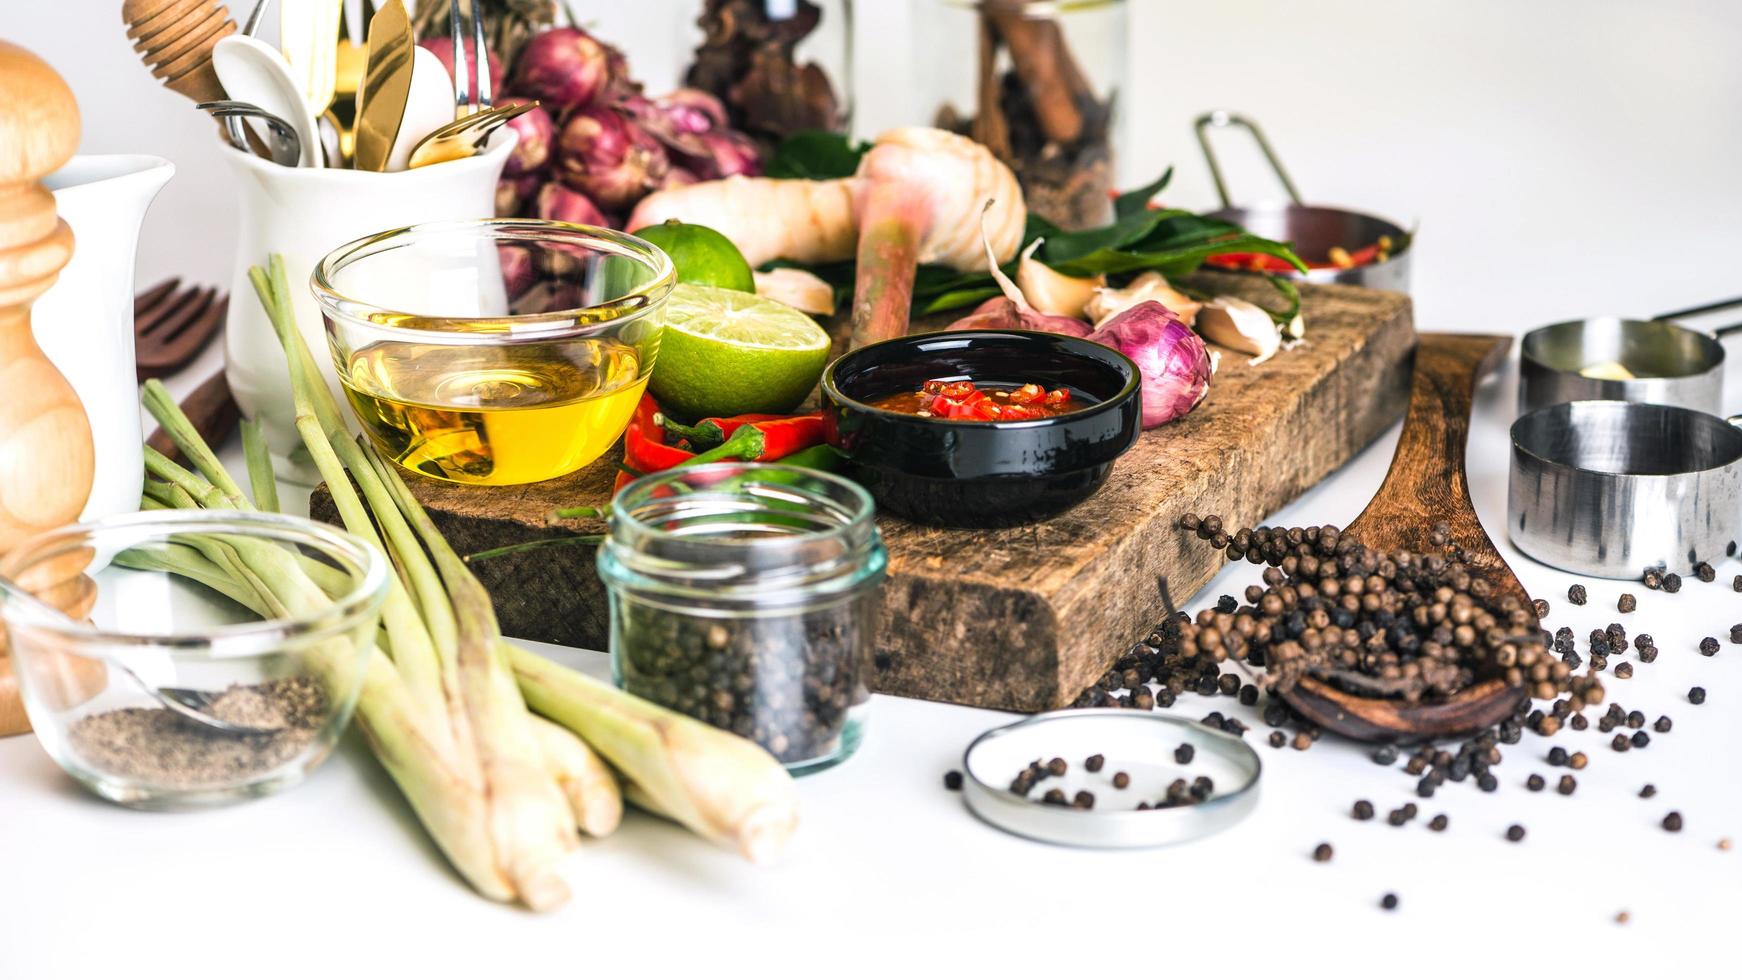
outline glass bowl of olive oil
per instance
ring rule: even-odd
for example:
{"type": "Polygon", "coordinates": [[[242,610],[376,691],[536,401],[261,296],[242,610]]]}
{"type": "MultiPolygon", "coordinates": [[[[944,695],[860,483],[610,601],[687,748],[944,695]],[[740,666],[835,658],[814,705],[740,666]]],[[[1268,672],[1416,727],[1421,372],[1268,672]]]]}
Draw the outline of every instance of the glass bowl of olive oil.
{"type": "Polygon", "coordinates": [[[671,260],[651,243],[608,229],[541,220],[499,219],[426,224],[379,233],[339,247],[318,264],[310,284],[320,307],[338,377],[359,423],[378,448],[408,470],[435,479],[478,485],[520,485],[561,477],[596,461],[620,437],[642,395],[658,353],[663,307],[676,279],[671,260]]]}

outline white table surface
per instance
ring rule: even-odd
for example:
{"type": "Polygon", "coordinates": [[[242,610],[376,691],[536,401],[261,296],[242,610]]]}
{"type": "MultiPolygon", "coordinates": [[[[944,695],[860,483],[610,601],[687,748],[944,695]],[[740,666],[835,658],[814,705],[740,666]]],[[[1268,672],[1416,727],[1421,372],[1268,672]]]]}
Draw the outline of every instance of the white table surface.
{"type": "MultiPolygon", "coordinates": [[[[1519,973],[1522,968],[1591,973],[1655,964],[1652,976],[1732,976],[1742,896],[1742,851],[1718,852],[1719,837],[1741,838],[1742,647],[1702,659],[1693,645],[1742,619],[1742,596],[1692,581],[1678,597],[1638,590],[1640,612],[1614,614],[1620,584],[1593,584],[1593,604],[1576,610],[1563,600],[1571,578],[1509,554],[1526,585],[1555,604],[1549,623],[1585,633],[1614,620],[1655,633],[1664,655],[1608,688],[1621,703],[1677,723],[1647,749],[1616,756],[1594,728],[1555,740],[1592,756],[1573,798],[1523,790],[1530,772],[1556,779],[1536,735],[1504,749],[1500,793],[1448,784],[1405,829],[1386,827],[1382,813],[1411,799],[1414,780],[1328,738],[1306,754],[1267,747],[1257,713],[1228,699],[1182,698],[1174,712],[1193,719],[1214,708],[1247,720],[1266,767],[1260,807],[1244,824],[1206,841],[1154,852],[1100,853],[1026,843],[978,823],[940,783],[971,737],[1009,716],[879,696],[865,746],[848,764],[801,781],[805,824],[781,864],[760,869],[642,815],[572,860],[573,902],[543,917],[479,900],[445,866],[383,772],[354,740],[294,792],[232,808],[191,814],[137,814],[95,800],[64,778],[28,736],[0,742],[0,978],[259,976],[480,976],[479,968],[522,968],[543,975],[852,976],[906,972],[1162,971],[1204,965],[1225,976],[1519,973]],[[1373,800],[1382,818],[1362,825],[1346,815],[1353,799],[1373,800]],[[1671,807],[1688,820],[1678,836],[1657,827],[1671,807]],[[1337,850],[1328,866],[1307,856],[1323,840],[1337,850]],[[1712,692],[1701,708],[1684,701],[1694,682],[1712,692]],[[1501,837],[1514,821],[1530,829],[1521,845],[1501,837]],[[1453,820],[1444,835],[1424,829],[1439,811],[1453,820]],[[1377,908],[1384,891],[1402,896],[1396,913],[1377,908]],[[1634,796],[1646,780],[1661,790],[1651,802],[1634,796]]],[[[1133,127],[1128,177],[1182,165],[1170,202],[1202,207],[1214,202],[1187,125],[1213,103],[1257,112],[1308,195],[1423,222],[1415,292],[1424,324],[1506,332],[1581,313],[1648,313],[1735,293],[1742,196],[1735,191],[1742,67],[1733,50],[1742,8],[1725,0],[1669,0],[1649,5],[1563,0],[1396,5],[1363,0],[1180,5],[1138,0],[1132,24],[1133,127]]],[[[45,55],[72,83],[85,117],[83,152],[161,152],[182,168],[148,220],[140,258],[141,285],[171,273],[224,282],[233,254],[234,203],[207,125],[178,97],[147,84],[112,13],[37,2],[0,14],[0,31],[45,55]]],[[[861,3],[860,116],[867,133],[896,120],[912,88],[896,65],[911,54],[905,3],[861,3]]],[[[1502,528],[1514,373],[1487,386],[1474,424],[1470,482],[1484,522],[1502,528]]],[[[1271,521],[1346,523],[1380,483],[1396,431],[1271,521]]],[[[1211,585],[1194,607],[1257,579],[1244,564],[1211,585]]],[[[1251,165],[1234,164],[1241,195],[1272,186],[1251,165]]],[[[601,671],[601,655],[553,650],[563,660],[601,671]]],[[[599,15],[610,28],[635,5],[612,4],[599,15]]],[[[217,366],[211,350],[179,386],[217,366]]]]}

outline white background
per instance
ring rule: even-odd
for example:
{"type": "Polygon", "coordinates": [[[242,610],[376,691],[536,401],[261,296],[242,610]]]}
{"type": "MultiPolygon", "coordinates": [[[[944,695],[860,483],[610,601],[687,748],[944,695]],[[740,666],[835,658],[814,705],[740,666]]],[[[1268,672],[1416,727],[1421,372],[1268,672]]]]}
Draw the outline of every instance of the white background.
{"type": "MultiPolygon", "coordinates": [[[[1349,803],[1366,796],[1383,811],[1409,799],[1413,781],[1329,740],[1305,754],[1259,747],[1267,767],[1260,810],[1239,828],[1199,845],[1124,855],[1025,844],[977,824],[938,783],[972,736],[1000,719],[992,714],[879,697],[866,746],[850,764],[803,781],[806,826],[781,866],[755,870],[646,818],[576,859],[573,904],[545,919],[482,903],[447,872],[379,769],[354,744],[293,794],[241,807],[194,815],[133,815],[82,796],[26,738],[0,744],[0,977],[362,974],[366,968],[440,977],[496,965],[565,977],[620,967],[661,974],[860,975],[943,967],[1027,974],[1058,966],[1098,972],[1208,966],[1231,975],[1436,975],[1532,967],[1594,971],[1652,962],[1662,974],[1734,976],[1735,931],[1742,908],[1742,851],[1718,852],[1718,837],[1741,838],[1742,647],[1705,660],[1692,647],[1742,618],[1742,598],[1692,582],[1678,598],[1644,592],[1632,617],[1613,613],[1618,584],[1592,584],[1593,605],[1574,611],[1562,598],[1572,579],[1509,553],[1526,585],[1556,605],[1549,624],[1585,632],[1614,620],[1656,633],[1664,657],[1609,685],[1613,699],[1677,723],[1649,749],[1615,756],[1595,730],[1558,742],[1592,755],[1573,799],[1521,788],[1531,771],[1556,779],[1535,736],[1507,749],[1499,794],[1450,785],[1422,809],[1452,815],[1447,834],[1349,821],[1349,803]],[[1673,837],[1656,826],[1669,808],[1685,813],[1689,829],[1673,837]],[[1700,709],[1682,698],[1696,681],[1713,693],[1700,709]],[[1306,856],[1322,840],[1338,852],[1324,867],[1306,856]],[[1403,896],[1398,913],[1377,911],[1385,890],[1403,896]],[[1518,846],[1500,836],[1515,821],[1531,832],[1518,846]],[[1649,803],[1634,796],[1648,779],[1663,791],[1649,803]]],[[[1742,151],[1742,4],[1605,0],[1183,3],[1137,0],[1131,34],[1129,177],[1180,164],[1171,203],[1213,203],[1188,122],[1216,104],[1257,115],[1308,197],[1421,223],[1414,291],[1422,327],[1509,332],[1586,313],[1647,313],[1742,292],[1742,194],[1735,188],[1742,151]]],[[[68,77],[84,108],[86,152],[158,152],[181,168],[147,221],[139,278],[227,279],[232,241],[228,180],[211,153],[213,130],[184,100],[153,85],[123,40],[116,2],[6,2],[0,34],[42,54],[68,77]]],[[[869,130],[901,120],[909,29],[905,3],[861,0],[860,123],[869,130]]],[[[1483,390],[1470,460],[1472,493],[1489,528],[1502,528],[1513,371],[1483,390]]],[[[1275,520],[1346,523],[1379,483],[1395,433],[1275,520]]],[[[629,45],[667,43],[663,28],[640,40],[628,13],[601,13],[605,33],[629,45]]],[[[1240,567],[1205,593],[1235,592],[1255,576],[1240,567]]],[[[1178,711],[1191,718],[1233,703],[1185,698],[1178,711]]]]}

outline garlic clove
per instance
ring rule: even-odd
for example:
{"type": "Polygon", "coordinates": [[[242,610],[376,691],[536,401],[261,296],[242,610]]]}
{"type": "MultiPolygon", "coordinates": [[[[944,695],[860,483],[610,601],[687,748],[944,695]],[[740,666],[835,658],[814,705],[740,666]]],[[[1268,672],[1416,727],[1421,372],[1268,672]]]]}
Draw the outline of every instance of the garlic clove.
{"type": "Polygon", "coordinates": [[[1281,332],[1267,311],[1253,303],[1230,296],[1220,296],[1202,305],[1197,318],[1196,329],[1211,342],[1235,351],[1252,355],[1249,364],[1258,364],[1270,358],[1280,349],[1282,337],[1281,332]]]}
{"type": "Polygon", "coordinates": [[[1063,275],[1032,256],[1044,239],[1036,239],[1021,255],[1015,281],[1017,287],[1032,307],[1042,313],[1081,318],[1088,303],[1105,283],[1104,277],[1080,278],[1063,275]]]}
{"type": "Polygon", "coordinates": [[[836,309],[833,287],[812,273],[798,268],[778,268],[765,272],[753,272],[755,291],[758,296],[786,304],[807,314],[832,316],[836,309]]]}
{"type": "Polygon", "coordinates": [[[1146,301],[1153,300],[1159,302],[1188,326],[1194,326],[1201,304],[1173,288],[1159,272],[1149,271],[1139,275],[1121,289],[1099,288],[1085,305],[1085,312],[1097,326],[1124,311],[1146,301]]]}

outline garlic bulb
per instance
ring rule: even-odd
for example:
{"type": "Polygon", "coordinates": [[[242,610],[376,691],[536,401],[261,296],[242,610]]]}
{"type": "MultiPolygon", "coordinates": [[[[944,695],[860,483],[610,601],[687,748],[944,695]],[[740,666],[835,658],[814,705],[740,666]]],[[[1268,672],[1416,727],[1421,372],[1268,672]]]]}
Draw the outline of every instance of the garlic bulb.
{"type": "Polygon", "coordinates": [[[833,288],[826,282],[810,272],[795,268],[779,268],[764,272],[754,272],[755,291],[758,296],[780,302],[808,314],[829,316],[834,314],[836,308],[833,288]]]}
{"type": "Polygon", "coordinates": [[[1270,358],[1280,349],[1282,337],[1280,331],[1268,312],[1255,304],[1231,296],[1220,296],[1202,305],[1197,318],[1196,329],[1211,342],[1235,351],[1253,355],[1248,363],[1257,364],[1270,358]]]}
{"type": "Polygon", "coordinates": [[[1085,305],[1085,311],[1092,322],[1098,325],[1127,309],[1149,300],[1158,301],[1188,326],[1193,326],[1201,305],[1173,288],[1159,272],[1149,271],[1141,274],[1121,289],[1098,288],[1085,305]]]}
{"type": "Polygon", "coordinates": [[[1042,313],[1081,318],[1088,303],[1105,283],[1105,277],[1083,278],[1071,277],[1055,271],[1033,256],[1044,240],[1037,238],[1021,255],[1015,280],[1017,287],[1032,307],[1042,313]]]}

